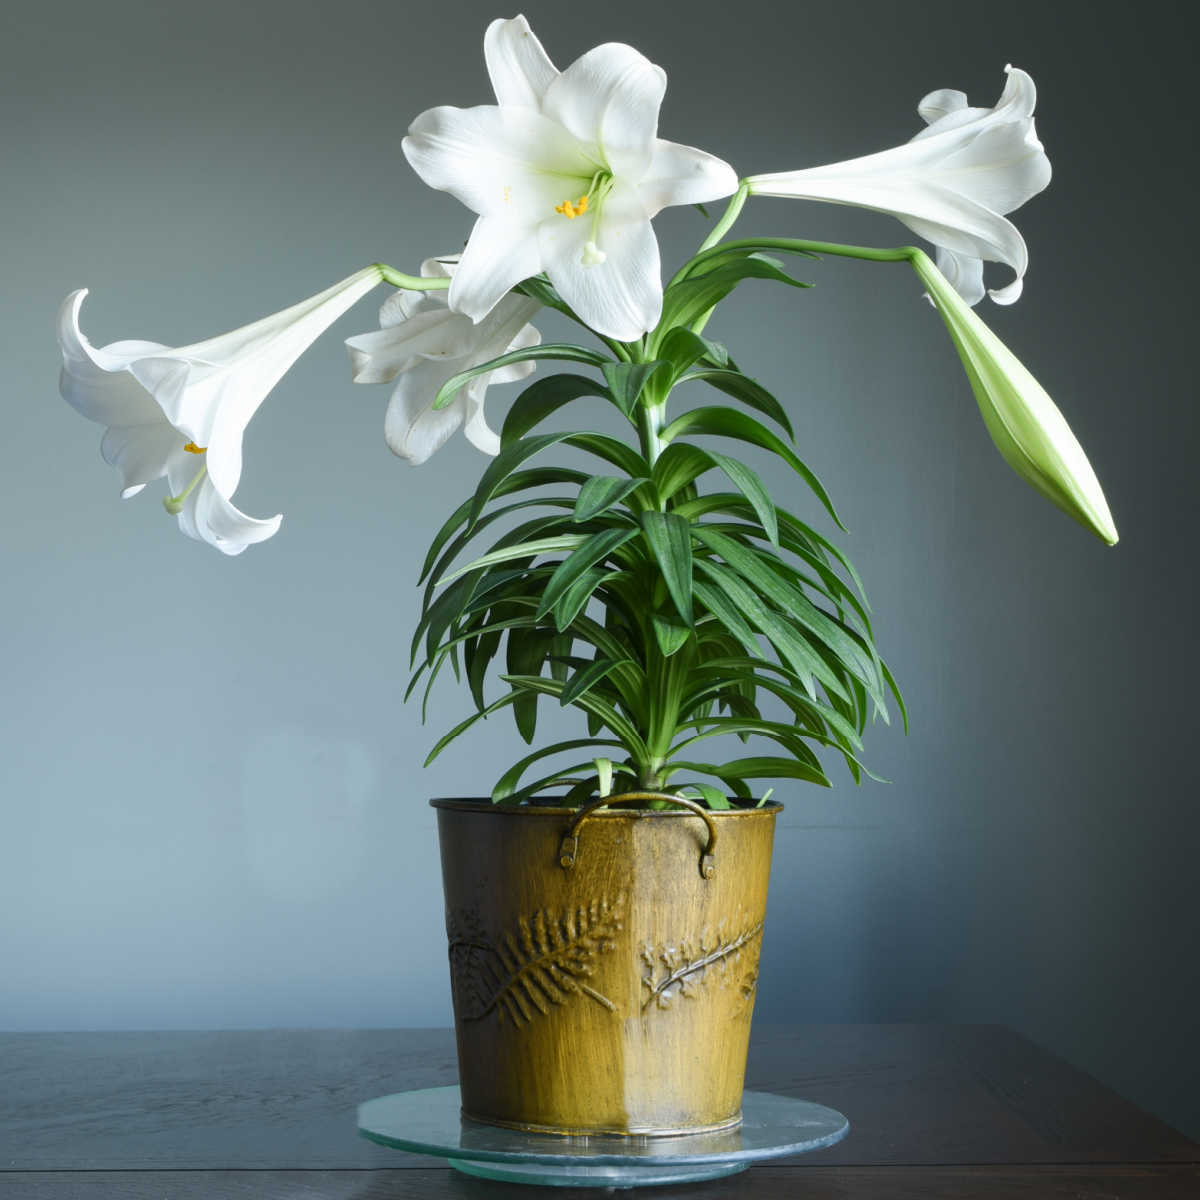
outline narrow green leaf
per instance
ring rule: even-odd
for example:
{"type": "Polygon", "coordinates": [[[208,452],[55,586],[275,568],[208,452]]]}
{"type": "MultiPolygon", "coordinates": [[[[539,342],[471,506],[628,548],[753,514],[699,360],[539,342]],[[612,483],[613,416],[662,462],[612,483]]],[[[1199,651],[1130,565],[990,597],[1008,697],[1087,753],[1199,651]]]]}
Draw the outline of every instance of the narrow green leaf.
{"type": "Polygon", "coordinates": [[[632,416],[646,382],[663,364],[658,360],[650,362],[626,363],[606,362],[603,367],[603,373],[613,400],[627,417],[632,416]]]}
{"type": "Polygon", "coordinates": [[[569,534],[552,537],[536,539],[501,548],[487,553],[457,569],[453,572],[438,579],[437,584],[441,586],[469,573],[504,562],[575,549],[588,540],[588,536],[583,534],[569,534]]]}
{"type": "Polygon", "coordinates": [[[619,661],[605,658],[601,658],[580,669],[568,679],[559,699],[560,706],[566,707],[582,696],[624,662],[631,661],[627,659],[619,661]]]}
{"type": "Polygon", "coordinates": [[[761,479],[753,470],[734,458],[715,451],[709,451],[712,460],[744,495],[757,515],[768,538],[774,545],[779,546],[778,522],[775,506],[761,479]]]}
{"type": "Polygon", "coordinates": [[[523,437],[547,417],[568,403],[585,396],[612,398],[598,381],[574,374],[558,374],[539,379],[523,391],[510,408],[501,430],[501,446],[506,446],[523,437]]]}
{"type": "Polygon", "coordinates": [[[735,370],[699,369],[689,374],[679,382],[703,381],[775,420],[787,433],[790,439],[795,440],[795,433],[787,413],[775,396],[755,380],[735,370]]]}
{"type": "MultiPolygon", "coordinates": [[[[494,495],[498,497],[512,492],[559,483],[569,483],[580,486],[589,478],[584,472],[561,468],[537,468],[513,473],[495,489],[494,495]]],[[[418,582],[424,582],[442,549],[462,525],[467,524],[475,497],[470,497],[461,504],[439,530],[429,548],[420,575],[418,582]]],[[[530,505],[542,502],[539,498],[528,502],[530,505]]]]}
{"type": "Polygon", "coordinates": [[[706,359],[716,362],[728,361],[728,355],[724,347],[682,325],[671,330],[663,340],[659,350],[659,357],[670,364],[673,374],[677,378],[699,361],[706,359]]]}
{"type": "Polygon", "coordinates": [[[612,476],[592,476],[581,487],[575,504],[573,520],[577,523],[589,520],[617,504],[650,480],[642,478],[624,479],[612,476]]]}
{"type": "MultiPolygon", "coordinates": [[[[645,743],[638,731],[613,705],[591,692],[575,698],[574,704],[589,712],[609,728],[635,757],[645,757],[647,752],[645,743]]],[[[512,687],[558,697],[565,685],[559,681],[540,676],[505,676],[501,678],[512,687]]]]}
{"type": "Polygon", "coordinates": [[[522,693],[514,690],[490,704],[484,709],[476,711],[455,726],[436,743],[424,762],[424,766],[428,767],[451,742],[476,723],[502,708],[512,704],[522,693]]]}
{"type": "Polygon", "coordinates": [[[672,760],[669,769],[672,774],[679,769],[684,769],[710,775],[727,782],[740,781],[751,779],[799,779],[826,787],[830,787],[830,782],[823,771],[794,759],[771,756],[755,756],[734,760],[721,764],[709,764],[672,760]]]}
{"type": "Polygon", "coordinates": [[[600,741],[590,738],[562,741],[539,749],[521,759],[503,774],[493,788],[491,797],[494,803],[499,803],[511,795],[528,767],[544,758],[570,750],[599,745],[620,746],[619,742],[609,739],[600,741]]]}
{"type": "Polygon", "coordinates": [[[715,465],[708,451],[685,442],[667,445],[654,465],[652,477],[662,502],[667,502],[681,490],[715,465]]]}
{"type": "Polygon", "coordinates": [[[728,810],[733,807],[728,798],[721,790],[710,784],[694,783],[684,790],[692,790],[705,801],[710,809],[719,810],[728,810]]]}
{"type": "Polygon", "coordinates": [[[692,590],[692,554],[691,523],[674,513],[647,511],[640,514],[642,531],[654,557],[660,568],[669,593],[681,618],[690,627],[693,621],[692,590]]]}
{"type": "Polygon", "coordinates": [[[499,368],[524,362],[552,360],[581,363],[599,368],[611,360],[600,353],[567,343],[544,343],[509,352],[455,374],[440,387],[432,407],[436,410],[445,408],[461,388],[474,379],[499,368]]]}
{"type": "Polygon", "coordinates": [[[571,584],[593,566],[604,561],[617,549],[636,535],[636,529],[618,528],[605,530],[588,536],[578,536],[573,539],[572,552],[558,566],[544,588],[537,612],[539,618],[546,615],[571,584]]]}
{"type": "Polygon", "coordinates": [[[664,657],[671,657],[686,644],[693,631],[689,626],[678,624],[656,613],[652,617],[652,624],[658,646],[664,657]]]}
{"type": "Polygon", "coordinates": [[[838,526],[845,530],[826,490],[812,471],[780,438],[754,419],[736,410],[720,406],[695,409],[683,414],[668,425],[661,435],[664,441],[670,441],[684,432],[729,437],[759,446],[783,458],[805,481],[838,526]]]}

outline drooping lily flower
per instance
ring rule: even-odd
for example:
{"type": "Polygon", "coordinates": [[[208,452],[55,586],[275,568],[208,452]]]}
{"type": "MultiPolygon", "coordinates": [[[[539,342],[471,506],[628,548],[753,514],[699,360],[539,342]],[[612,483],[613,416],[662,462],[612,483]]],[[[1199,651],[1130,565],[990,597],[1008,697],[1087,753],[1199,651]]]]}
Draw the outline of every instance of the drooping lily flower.
{"type": "MultiPolygon", "coordinates": [[[[537,302],[516,294],[507,295],[478,323],[448,307],[445,290],[416,293],[399,290],[384,302],[379,314],[381,330],[348,338],[354,383],[381,383],[397,381],[385,415],[385,437],[392,452],[416,465],[425,462],[462,424],[466,438],[487,454],[498,455],[501,441],[485,421],[483,406],[488,384],[518,381],[534,371],[533,361],[496,369],[469,382],[443,410],[432,408],[440,387],[455,374],[505,353],[539,344],[542,336],[529,322],[540,306],[537,302]]],[[[454,277],[457,267],[456,256],[426,260],[421,267],[422,277],[454,277]]]]}
{"type": "Polygon", "coordinates": [[[437,107],[418,115],[402,145],[409,162],[427,185],[450,193],[479,215],[450,289],[449,306],[479,322],[516,283],[543,271],[579,317],[602,335],[628,342],[654,327],[662,311],[659,249],[650,219],[665,206],[706,202],[734,193],[738,183],[731,167],[705,152],[657,138],[658,113],[666,88],[666,74],[629,45],[610,43],[589,50],[560,74],[551,63],[524,17],[492,22],[485,37],[485,56],[498,104],[471,108],[437,107]]]}
{"type": "Polygon", "coordinates": [[[276,533],[283,516],[259,519],[245,515],[230,500],[241,478],[243,431],[265,397],[305,349],[330,325],[382,279],[379,267],[369,267],[300,304],[216,338],[177,349],[146,341],[120,341],[97,349],[80,331],[78,317],[86,289],[69,294],[59,313],[59,339],[64,361],[59,387],[64,398],[87,418],[108,427],[100,444],[104,460],[119,469],[123,480],[122,498],[133,497],[152,481],[166,476],[171,493],[164,502],[184,533],[231,556],[276,533]]]}
{"type": "Polygon", "coordinates": [[[1098,480],[1084,452],[1057,406],[1026,368],[975,313],[925,254],[917,253],[912,263],[927,288],[927,293],[943,319],[963,363],[984,420],[996,446],[1012,468],[1036,490],[1111,546],[1117,542],[1118,534],[1098,480]]]}
{"type": "Polygon", "coordinates": [[[1005,263],[1016,272],[1013,282],[989,293],[996,303],[1012,303],[1019,297],[1028,263],[1027,247],[1018,229],[1005,217],[1049,184],[1052,169],[1034,128],[1035,87],[1030,75],[1009,65],[1006,86],[994,109],[971,108],[963,92],[946,89],[929,93],[919,104],[919,113],[929,124],[907,144],[871,155],[812,169],[750,177],[747,181],[752,194],[809,199],[868,208],[896,216],[914,232],[937,246],[937,264],[968,304],[974,305],[984,297],[983,260],[1005,263]]]}

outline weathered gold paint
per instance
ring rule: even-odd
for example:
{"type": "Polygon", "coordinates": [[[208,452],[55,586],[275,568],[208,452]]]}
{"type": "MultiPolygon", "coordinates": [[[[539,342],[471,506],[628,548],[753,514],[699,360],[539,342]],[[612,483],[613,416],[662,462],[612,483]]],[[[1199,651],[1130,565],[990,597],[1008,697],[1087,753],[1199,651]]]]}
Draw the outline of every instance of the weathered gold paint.
{"type": "Polygon", "coordinates": [[[546,807],[501,808],[484,802],[437,800],[464,1115],[494,1124],[564,1133],[670,1134],[734,1127],[739,1119],[776,814],[782,806],[695,813],[681,809],[603,809],[592,812],[546,807]]]}

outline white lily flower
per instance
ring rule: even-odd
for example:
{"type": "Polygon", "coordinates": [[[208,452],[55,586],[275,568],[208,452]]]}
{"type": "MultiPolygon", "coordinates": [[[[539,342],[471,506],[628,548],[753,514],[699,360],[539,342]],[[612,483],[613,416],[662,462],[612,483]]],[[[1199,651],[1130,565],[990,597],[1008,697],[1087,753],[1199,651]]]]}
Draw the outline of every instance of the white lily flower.
{"type": "Polygon", "coordinates": [[[1054,504],[1112,546],[1119,537],[1098,479],[1063,415],[1039,383],[962,298],[926,255],[918,253],[912,262],[947,327],[964,366],[989,433],[1003,457],[1018,474],[1054,504]]]}
{"type": "MultiPolygon", "coordinates": [[[[425,462],[461,425],[468,440],[484,453],[498,455],[501,440],[487,424],[482,410],[488,385],[522,380],[535,369],[532,361],[493,370],[469,382],[441,411],[432,408],[440,387],[455,374],[506,353],[539,344],[542,336],[528,321],[540,307],[537,302],[520,295],[508,294],[478,323],[448,307],[446,290],[415,293],[399,290],[384,303],[379,314],[381,330],[347,338],[355,383],[382,383],[397,380],[385,417],[385,436],[391,451],[415,465],[425,462]]],[[[457,256],[426,260],[421,267],[422,277],[454,278],[458,263],[457,256]]]]}
{"type": "Polygon", "coordinates": [[[731,166],[702,151],[657,138],[658,113],[666,88],[666,74],[632,47],[612,42],[592,49],[559,73],[522,17],[492,22],[485,37],[485,56],[498,104],[471,108],[436,107],[419,115],[402,145],[410,164],[429,186],[449,192],[479,215],[450,289],[449,306],[479,322],[516,283],[543,271],[576,314],[599,334],[631,341],[658,324],[662,303],[659,249],[650,221],[665,206],[706,202],[734,193],[738,183],[731,166]]]}
{"type": "Polygon", "coordinates": [[[340,316],[382,280],[382,273],[375,265],[286,310],[210,340],[178,348],[142,341],[120,341],[97,349],[80,331],[78,318],[86,288],[69,294],[59,313],[59,339],[64,361],[59,388],[64,398],[85,417],[108,427],[101,442],[102,457],[122,473],[124,499],[137,494],[149,483],[166,475],[171,494],[163,503],[185,534],[232,556],[276,533],[283,515],[261,520],[242,513],[230,500],[241,478],[243,431],[265,397],[305,349],[340,316]]]}
{"type": "Polygon", "coordinates": [[[1003,288],[988,293],[996,303],[1012,303],[1019,297],[1028,263],[1028,251],[1019,230],[1005,217],[1049,184],[1052,169],[1034,128],[1035,86],[1027,72],[1008,66],[1005,90],[994,108],[970,108],[963,92],[947,89],[931,92],[920,102],[919,112],[929,125],[905,145],[875,154],[812,169],[750,177],[747,181],[752,194],[808,199],[862,207],[894,215],[918,235],[936,244],[938,266],[970,305],[984,297],[983,260],[1000,262],[1012,267],[1016,278],[1003,288]]]}

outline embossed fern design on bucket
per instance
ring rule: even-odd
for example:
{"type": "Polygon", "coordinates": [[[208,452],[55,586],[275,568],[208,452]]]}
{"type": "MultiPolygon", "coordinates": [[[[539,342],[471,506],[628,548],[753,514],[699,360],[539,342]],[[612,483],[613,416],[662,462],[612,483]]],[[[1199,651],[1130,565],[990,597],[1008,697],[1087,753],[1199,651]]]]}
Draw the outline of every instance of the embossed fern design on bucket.
{"type": "Polygon", "coordinates": [[[594,975],[597,959],[614,948],[616,934],[622,930],[626,897],[622,892],[612,902],[602,897],[585,906],[557,913],[544,909],[517,920],[515,931],[507,931],[493,940],[484,930],[477,911],[448,914],[447,927],[452,988],[456,1012],[462,1021],[480,1020],[494,1010],[518,1027],[574,996],[585,995],[609,1010],[616,1010],[611,1000],[585,982],[594,975]]]}
{"type": "Polygon", "coordinates": [[[646,991],[642,1007],[643,1013],[654,1007],[667,1009],[677,996],[694,996],[708,982],[718,978],[724,986],[735,980],[747,1000],[753,995],[757,980],[757,944],[763,928],[763,921],[758,921],[728,935],[723,924],[714,931],[704,930],[696,939],[686,938],[675,943],[658,946],[643,944],[640,955],[646,968],[642,978],[646,991]],[[756,949],[750,960],[746,961],[746,953],[751,946],[756,949]]]}

